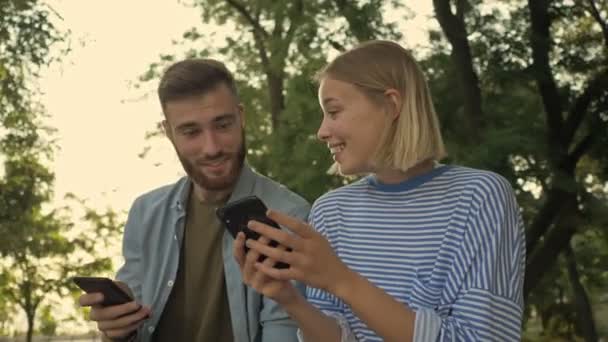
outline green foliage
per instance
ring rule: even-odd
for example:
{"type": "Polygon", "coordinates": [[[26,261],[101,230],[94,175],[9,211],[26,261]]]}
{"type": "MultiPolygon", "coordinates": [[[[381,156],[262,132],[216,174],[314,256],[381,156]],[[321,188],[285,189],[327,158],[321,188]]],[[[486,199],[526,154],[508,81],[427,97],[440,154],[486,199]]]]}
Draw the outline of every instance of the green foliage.
{"type": "MultiPolygon", "coordinates": [[[[120,215],[110,210],[100,213],[87,208],[84,203],[74,196],[68,199],[84,207],[85,215],[82,221],[90,223],[91,227],[85,230],[75,226],[70,217],[71,209],[67,207],[50,210],[49,203],[53,196],[54,173],[45,165],[52,157],[55,146],[52,139],[53,129],[42,125],[43,109],[33,98],[37,94],[32,80],[36,78],[38,69],[55,60],[49,49],[65,38],[65,33],[56,31],[51,22],[51,17],[56,15],[46,4],[33,0],[0,0],[0,166],[0,235],[3,241],[0,247],[0,330],[5,330],[19,308],[24,312],[28,322],[27,340],[31,340],[37,313],[49,295],[54,294],[64,297],[75,291],[69,277],[79,274],[90,274],[109,270],[111,266],[110,258],[96,255],[99,248],[118,238],[119,229],[123,223],[120,215]]],[[[53,334],[57,325],[52,319],[51,306],[45,305],[40,316],[42,333],[53,334]]]]}
{"type": "Polygon", "coordinates": [[[55,336],[57,328],[58,325],[54,318],[53,318],[51,306],[46,305],[41,311],[40,318],[41,323],[39,331],[42,335],[47,336],[55,336]]]}
{"type": "Polygon", "coordinates": [[[46,65],[53,60],[54,54],[49,53],[51,46],[65,38],[63,34],[56,30],[52,23],[51,17],[57,15],[45,4],[36,0],[0,0],[0,122],[10,113],[28,111],[31,104],[28,97],[32,92],[31,88],[25,84],[25,80],[32,75],[36,78],[38,67],[46,65]]]}

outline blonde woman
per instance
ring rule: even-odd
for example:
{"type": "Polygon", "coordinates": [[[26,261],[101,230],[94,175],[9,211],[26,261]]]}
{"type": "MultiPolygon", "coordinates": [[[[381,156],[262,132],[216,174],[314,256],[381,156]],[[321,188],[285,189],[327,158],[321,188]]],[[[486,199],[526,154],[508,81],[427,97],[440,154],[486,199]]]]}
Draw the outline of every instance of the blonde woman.
{"type": "Polygon", "coordinates": [[[522,295],[525,249],[523,224],[512,188],[504,178],[492,172],[437,163],[446,155],[438,121],[424,76],[412,56],[398,44],[386,41],[370,41],[338,56],[319,75],[319,99],[324,115],[317,136],[327,145],[339,171],[344,175],[365,174],[360,180],[325,194],[315,202],[307,224],[278,212],[269,211],[268,216],[290,230],[293,234],[271,228],[259,222],[250,222],[249,227],[262,235],[258,241],[246,240],[241,232],[234,245],[234,253],[246,283],[281,305],[298,324],[300,340],[307,341],[412,341],[492,340],[513,341],[520,339],[523,302],[522,295]],[[300,281],[308,285],[305,298],[292,286],[290,280],[300,281]],[[278,269],[271,266],[280,260],[291,265],[289,269],[278,269]],[[280,241],[280,248],[268,247],[269,240],[280,241]],[[263,263],[257,262],[259,254],[269,256],[263,263]],[[251,249],[245,256],[243,248],[245,244],[251,249]]]}

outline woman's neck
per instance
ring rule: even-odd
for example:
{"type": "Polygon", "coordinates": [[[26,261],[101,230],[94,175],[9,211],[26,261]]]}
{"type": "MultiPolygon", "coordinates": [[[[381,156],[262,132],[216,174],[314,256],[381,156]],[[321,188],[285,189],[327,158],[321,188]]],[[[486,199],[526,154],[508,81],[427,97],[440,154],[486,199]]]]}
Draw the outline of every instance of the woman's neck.
{"type": "Polygon", "coordinates": [[[409,169],[405,171],[400,170],[392,169],[381,170],[375,173],[375,175],[378,181],[385,184],[396,184],[400,183],[417,176],[430,172],[434,167],[434,161],[431,159],[427,159],[417,164],[409,169]]]}

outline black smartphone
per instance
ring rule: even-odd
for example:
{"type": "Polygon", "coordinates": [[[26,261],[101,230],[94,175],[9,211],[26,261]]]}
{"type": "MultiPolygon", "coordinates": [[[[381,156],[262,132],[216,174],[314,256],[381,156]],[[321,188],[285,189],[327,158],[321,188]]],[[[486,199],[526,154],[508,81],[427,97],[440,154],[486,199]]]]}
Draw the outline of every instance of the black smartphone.
{"type": "Polygon", "coordinates": [[[102,306],[120,305],[134,300],[112,280],[104,277],[87,277],[77,276],[72,278],[72,281],[80,288],[87,293],[92,293],[99,292],[103,294],[104,298],[102,306]]]}
{"type": "MultiPolygon", "coordinates": [[[[267,208],[263,201],[256,196],[248,196],[233,202],[231,202],[216,210],[216,215],[235,239],[237,234],[242,231],[245,235],[247,239],[257,240],[260,236],[257,232],[251,230],[246,226],[249,221],[254,220],[268,225],[277,229],[281,229],[278,224],[266,216],[267,208]]],[[[288,264],[279,261],[274,267],[279,268],[289,268],[288,264]]],[[[275,247],[279,244],[274,240],[269,243],[270,247],[275,247]]],[[[267,256],[261,255],[258,259],[261,263],[267,256]]],[[[248,249],[245,245],[245,250],[247,253],[248,249]]]]}

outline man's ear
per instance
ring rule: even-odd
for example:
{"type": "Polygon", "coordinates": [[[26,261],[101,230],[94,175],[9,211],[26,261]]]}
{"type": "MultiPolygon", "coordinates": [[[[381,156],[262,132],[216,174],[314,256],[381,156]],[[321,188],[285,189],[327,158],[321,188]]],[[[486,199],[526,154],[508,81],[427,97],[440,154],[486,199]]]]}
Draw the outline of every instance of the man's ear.
{"type": "Polygon", "coordinates": [[[170,141],[173,141],[173,133],[170,125],[167,121],[166,119],[161,122],[161,124],[162,128],[165,135],[170,141]]]}
{"type": "Polygon", "coordinates": [[[400,93],[395,89],[387,89],[384,93],[387,103],[388,114],[395,120],[400,116],[402,107],[402,97],[400,93]]]}
{"type": "Polygon", "coordinates": [[[237,106],[240,119],[242,128],[244,128],[246,123],[245,112],[244,107],[240,102],[237,106]]]}

